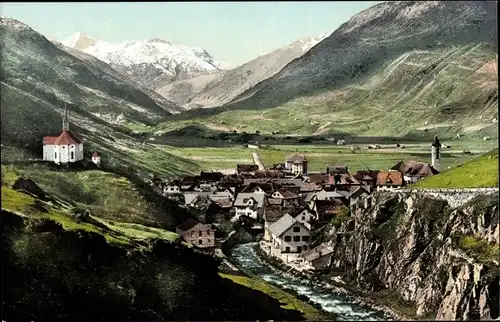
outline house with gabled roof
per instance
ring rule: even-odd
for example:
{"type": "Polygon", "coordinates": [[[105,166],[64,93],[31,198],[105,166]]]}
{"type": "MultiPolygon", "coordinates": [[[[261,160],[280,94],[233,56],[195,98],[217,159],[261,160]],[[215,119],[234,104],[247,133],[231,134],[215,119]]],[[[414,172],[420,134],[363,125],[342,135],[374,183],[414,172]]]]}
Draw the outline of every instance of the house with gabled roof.
{"type": "Polygon", "coordinates": [[[271,241],[271,237],[268,230],[265,228],[269,228],[272,224],[276,222],[280,219],[285,215],[287,214],[291,214],[295,212],[295,208],[285,208],[279,205],[268,205],[265,212],[264,219],[264,240],[269,241],[271,241]]]}
{"type": "Polygon", "coordinates": [[[276,248],[282,253],[300,253],[309,244],[310,236],[310,230],[303,224],[299,221],[295,219],[289,214],[286,214],[276,222],[270,225],[267,229],[270,236],[272,247],[276,248]]]}
{"type": "Polygon", "coordinates": [[[404,186],[404,181],[402,172],[395,170],[392,170],[388,171],[381,171],[377,173],[376,189],[379,190],[391,190],[399,188],[403,186],[404,186]]]}
{"type": "Polygon", "coordinates": [[[237,195],[233,205],[236,219],[241,216],[245,216],[256,220],[262,218],[265,213],[265,209],[268,203],[267,200],[267,196],[263,193],[241,193],[240,191],[237,195]]]}
{"type": "Polygon", "coordinates": [[[299,204],[300,200],[300,196],[284,188],[279,188],[273,192],[270,197],[269,200],[274,199],[278,199],[282,201],[279,203],[285,207],[289,207],[294,206],[299,204]]]}
{"type": "Polygon", "coordinates": [[[43,138],[43,160],[54,162],[58,164],[64,164],[77,162],[83,160],[83,143],[74,133],[69,130],[69,121],[67,108],[64,109],[62,131],[58,136],[47,136],[43,138]]]}
{"type": "Polygon", "coordinates": [[[279,188],[276,185],[271,182],[251,182],[245,187],[240,191],[243,193],[264,193],[269,195],[271,194],[279,188]]]}
{"type": "Polygon", "coordinates": [[[295,212],[291,214],[293,218],[299,221],[305,225],[308,229],[312,231],[313,229],[313,224],[316,220],[317,222],[318,217],[315,211],[312,210],[307,206],[301,208],[296,210],[295,212]]]}
{"type": "Polygon", "coordinates": [[[307,266],[311,269],[315,269],[326,268],[330,266],[333,253],[333,248],[329,247],[324,244],[320,244],[312,249],[306,251],[299,255],[304,261],[307,266]]]}
{"type": "Polygon", "coordinates": [[[391,170],[396,170],[402,172],[405,183],[409,184],[417,182],[417,181],[434,175],[439,174],[439,171],[430,164],[411,160],[406,162],[401,161],[391,168],[391,170]]]}
{"type": "Polygon", "coordinates": [[[289,156],[288,156],[285,161],[285,169],[290,172],[297,175],[307,173],[307,159],[304,155],[294,154],[289,156]]]}

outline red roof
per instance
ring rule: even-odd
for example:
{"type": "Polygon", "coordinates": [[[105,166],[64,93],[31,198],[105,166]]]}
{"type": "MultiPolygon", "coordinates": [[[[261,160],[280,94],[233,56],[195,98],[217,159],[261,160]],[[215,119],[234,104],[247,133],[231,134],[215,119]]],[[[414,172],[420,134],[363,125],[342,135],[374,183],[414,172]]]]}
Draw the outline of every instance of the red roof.
{"type": "Polygon", "coordinates": [[[56,136],[48,136],[43,138],[43,145],[51,145],[55,144],[55,140],[56,141],[58,137],[56,136]]]}
{"type": "Polygon", "coordinates": [[[68,131],[63,131],[54,143],[56,145],[65,145],[78,144],[82,142],[72,133],[73,132],[68,131]]]}
{"type": "Polygon", "coordinates": [[[92,156],[93,157],[99,157],[99,155],[97,151],[93,153],[92,156]]]}

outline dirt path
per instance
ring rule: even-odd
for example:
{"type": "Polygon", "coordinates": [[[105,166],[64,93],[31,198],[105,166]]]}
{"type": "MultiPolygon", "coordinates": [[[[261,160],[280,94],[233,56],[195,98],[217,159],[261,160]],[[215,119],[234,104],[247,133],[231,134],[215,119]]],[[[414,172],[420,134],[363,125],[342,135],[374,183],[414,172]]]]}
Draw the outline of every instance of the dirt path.
{"type": "Polygon", "coordinates": [[[331,121],[323,125],[318,128],[313,134],[314,135],[320,135],[326,132],[327,131],[326,127],[332,123],[331,121]]]}

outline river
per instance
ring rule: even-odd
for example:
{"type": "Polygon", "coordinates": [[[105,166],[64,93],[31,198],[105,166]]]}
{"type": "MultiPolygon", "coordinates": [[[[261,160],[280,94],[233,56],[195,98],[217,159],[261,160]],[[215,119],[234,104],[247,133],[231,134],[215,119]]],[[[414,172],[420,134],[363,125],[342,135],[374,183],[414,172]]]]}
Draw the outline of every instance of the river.
{"type": "Polygon", "coordinates": [[[306,296],[311,302],[319,304],[324,311],[332,314],[333,319],[341,321],[381,321],[394,320],[389,316],[381,311],[374,310],[356,303],[352,300],[345,296],[334,293],[330,290],[319,287],[305,281],[293,280],[274,271],[259,260],[253,248],[256,243],[249,243],[235,246],[231,251],[231,256],[237,265],[259,276],[266,281],[295,290],[299,294],[306,296]]]}

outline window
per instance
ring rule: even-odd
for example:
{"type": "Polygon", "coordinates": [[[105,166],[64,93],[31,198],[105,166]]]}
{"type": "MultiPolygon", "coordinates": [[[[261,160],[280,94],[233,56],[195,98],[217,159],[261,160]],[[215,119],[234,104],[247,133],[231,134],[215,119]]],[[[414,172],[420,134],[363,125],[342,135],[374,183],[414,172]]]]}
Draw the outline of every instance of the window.
{"type": "Polygon", "coordinates": [[[200,239],[198,242],[199,245],[202,245],[203,241],[203,240],[200,239]]]}
{"type": "Polygon", "coordinates": [[[291,240],[291,236],[285,236],[284,239],[285,242],[290,242],[291,240]]]}
{"type": "Polygon", "coordinates": [[[293,232],[300,232],[300,227],[296,226],[294,227],[293,228],[293,232]]]}
{"type": "Polygon", "coordinates": [[[74,153],[75,152],[71,151],[71,159],[74,159],[74,153]]]}
{"type": "Polygon", "coordinates": [[[302,236],[302,241],[307,242],[309,241],[309,236],[302,236]]]}
{"type": "Polygon", "coordinates": [[[300,236],[293,236],[293,241],[296,242],[300,242],[300,236]]]}
{"type": "Polygon", "coordinates": [[[202,231],[199,231],[199,236],[202,236],[202,231]]]}
{"type": "Polygon", "coordinates": [[[55,159],[57,159],[57,152],[55,152],[55,159]]]}
{"type": "Polygon", "coordinates": [[[298,253],[302,252],[302,247],[301,246],[297,246],[297,251],[298,253]]]}
{"type": "Polygon", "coordinates": [[[285,247],[285,252],[290,252],[290,247],[285,247]]]}
{"type": "Polygon", "coordinates": [[[301,220],[302,219],[303,222],[305,220],[305,216],[302,216],[301,220]]]}

